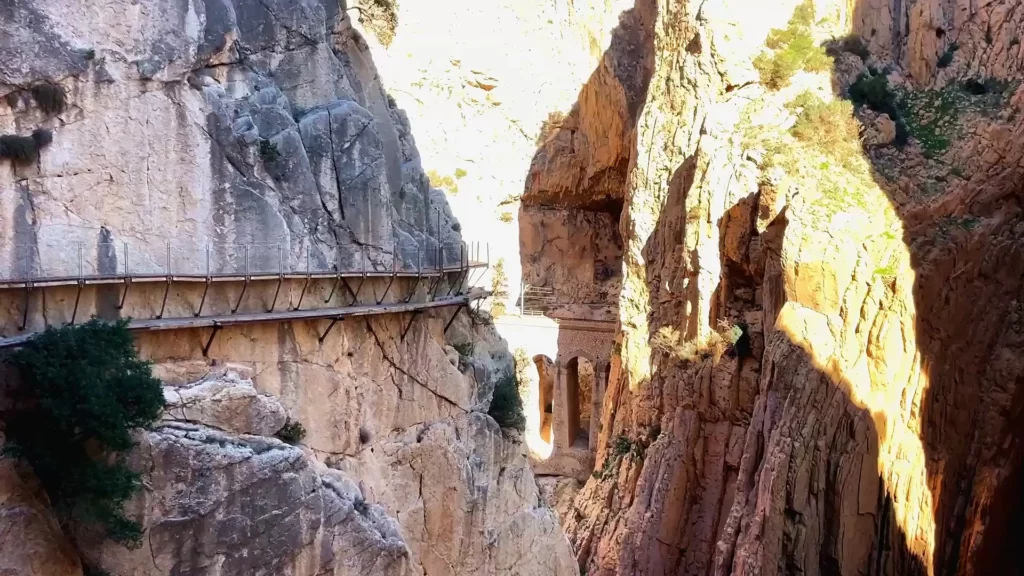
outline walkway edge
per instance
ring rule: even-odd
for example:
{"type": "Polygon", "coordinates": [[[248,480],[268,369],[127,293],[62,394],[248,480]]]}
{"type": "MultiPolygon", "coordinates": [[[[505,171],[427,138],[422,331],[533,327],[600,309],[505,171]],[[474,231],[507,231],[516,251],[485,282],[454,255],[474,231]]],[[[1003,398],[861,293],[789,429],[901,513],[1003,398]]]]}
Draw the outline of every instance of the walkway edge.
{"type": "MultiPolygon", "coordinates": [[[[431,309],[467,305],[471,302],[489,296],[489,291],[479,289],[475,289],[466,294],[438,299],[426,302],[395,303],[306,310],[297,310],[218,315],[197,318],[193,317],[140,320],[131,320],[127,327],[130,331],[141,332],[220,327],[244,324],[313,320],[320,319],[337,319],[375,315],[403,313],[431,309]]],[[[36,332],[0,339],[0,348],[15,347],[23,344],[40,333],[36,332]]]]}

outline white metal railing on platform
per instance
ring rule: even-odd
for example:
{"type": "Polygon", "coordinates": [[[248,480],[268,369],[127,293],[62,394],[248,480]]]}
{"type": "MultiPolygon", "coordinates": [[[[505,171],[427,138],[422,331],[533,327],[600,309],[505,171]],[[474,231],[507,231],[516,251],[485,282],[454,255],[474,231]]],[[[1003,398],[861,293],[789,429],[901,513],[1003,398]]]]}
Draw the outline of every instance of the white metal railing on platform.
{"type": "Polygon", "coordinates": [[[524,283],[521,286],[521,304],[520,308],[522,315],[536,316],[543,315],[556,303],[556,299],[553,288],[536,286],[532,286],[524,283]]]}

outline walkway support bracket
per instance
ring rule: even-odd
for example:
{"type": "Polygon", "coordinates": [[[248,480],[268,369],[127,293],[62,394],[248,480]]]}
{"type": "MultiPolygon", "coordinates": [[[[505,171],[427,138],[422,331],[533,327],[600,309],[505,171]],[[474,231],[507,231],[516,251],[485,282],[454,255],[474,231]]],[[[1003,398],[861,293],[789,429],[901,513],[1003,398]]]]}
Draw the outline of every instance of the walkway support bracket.
{"type": "Polygon", "coordinates": [[[324,341],[334,327],[337,322],[344,320],[344,316],[337,316],[332,318],[330,323],[327,329],[323,334],[318,336],[318,342],[322,345],[324,341]]]}
{"type": "Polygon", "coordinates": [[[421,311],[419,310],[414,310],[410,315],[409,321],[403,331],[401,335],[400,343],[404,341],[412,325],[416,318],[420,315],[421,311]]]}
{"type": "Polygon", "coordinates": [[[346,289],[349,293],[352,298],[352,303],[351,301],[350,306],[358,303],[358,296],[364,283],[365,277],[362,277],[355,291],[352,290],[349,284],[347,279],[343,279],[344,285],[346,289]]]}
{"type": "Polygon", "coordinates": [[[212,277],[207,276],[205,280],[205,285],[200,304],[198,310],[193,314],[196,318],[200,317],[203,309],[210,285],[212,284],[212,277]]]}
{"type": "Polygon", "coordinates": [[[165,289],[162,301],[161,309],[159,313],[156,317],[156,319],[162,319],[165,311],[169,291],[173,282],[173,278],[171,276],[167,276],[166,281],[165,289]]]}
{"type": "Polygon", "coordinates": [[[85,285],[84,279],[80,279],[78,282],[77,292],[72,315],[69,325],[74,325],[77,315],[77,311],[79,307],[80,299],[82,291],[85,285]]]}
{"type": "Polygon", "coordinates": [[[274,296],[271,304],[267,310],[268,313],[273,312],[276,306],[276,302],[279,296],[280,292],[284,279],[284,274],[279,274],[278,281],[274,296]]]}
{"type": "Polygon", "coordinates": [[[460,304],[456,309],[452,316],[446,325],[443,333],[446,333],[452,324],[459,313],[465,306],[465,304],[460,304]]]}
{"type": "Polygon", "coordinates": [[[339,271],[337,275],[334,283],[331,290],[328,295],[324,300],[325,305],[331,301],[339,285],[342,281],[342,275],[339,267],[339,271]]]}
{"type": "Polygon", "coordinates": [[[132,279],[130,276],[124,279],[124,290],[119,301],[119,303],[116,307],[116,310],[123,310],[126,300],[126,298],[132,283],[132,279]]]}
{"type": "Polygon", "coordinates": [[[25,285],[25,296],[24,301],[23,316],[21,326],[19,327],[19,331],[24,331],[27,327],[27,317],[29,312],[30,302],[30,296],[33,286],[31,282],[27,282],[25,285]]]}
{"type": "Polygon", "coordinates": [[[216,336],[223,326],[219,323],[214,323],[211,333],[206,343],[202,348],[203,354],[204,357],[208,357],[209,350],[216,336]]]}
{"type": "Polygon", "coordinates": [[[306,259],[306,268],[305,281],[302,289],[300,293],[300,297],[298,302],[293,310],[297,311],[301,309],[303,300],[311,279],[310,258],[309,252],[309,248],[307,248],[306,259]]]}

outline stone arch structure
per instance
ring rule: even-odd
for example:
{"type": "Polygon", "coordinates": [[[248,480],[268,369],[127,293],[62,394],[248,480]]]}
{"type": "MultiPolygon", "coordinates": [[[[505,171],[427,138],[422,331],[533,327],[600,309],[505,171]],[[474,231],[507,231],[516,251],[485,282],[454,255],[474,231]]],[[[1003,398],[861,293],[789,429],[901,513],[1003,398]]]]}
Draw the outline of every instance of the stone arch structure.
{"type": "Polygon", "coordinates": [[[615,327],[614,323],[506,316],[495,322],[512,350],[522,349],[536,367],[537,383],[532,382],[523,402],[527,410],[527,440],[535,473],[575,477],[584,481],[593,470],[600,427],[601,407],[609,373],[615,327]],[[581,373],[586,381],[581,384],[581,373]]]}

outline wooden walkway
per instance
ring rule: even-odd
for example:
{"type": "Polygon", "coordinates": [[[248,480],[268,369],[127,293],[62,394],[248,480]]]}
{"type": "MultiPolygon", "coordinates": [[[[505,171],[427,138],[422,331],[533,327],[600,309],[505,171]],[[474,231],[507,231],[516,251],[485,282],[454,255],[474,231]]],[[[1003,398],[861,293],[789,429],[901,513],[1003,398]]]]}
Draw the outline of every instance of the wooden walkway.
{"type": "MultiPolygon", "coordinates": [[[[360,305],[319,309],[278,311],[219,315],[202,317],[192,317],[131,320],[128,325],[128,329],[134,332],[150,332],[172,330],[209,328],[213,330],[203,350],[205,356],[218,331],[224,327],[245,324],[317,320],[322,319],[332,320],[330,324],[319,338],[321,344],[336,323],[348,318],[386,314],[417,313],[427,310],[449,307],[458,307],[446,326],[446,331],[458,313],[472,302],[489,296],[489,292],[481,289],[471,289],[468,293],[464,294],[439,298],[431,301],[360,305]]],[[[15,347],[23,344],[39,333],[27,333],[0,339],[0,348],[15,347]]],[[[411,325],[411,320],[403,332],[403,340],[411,325]]]]}

